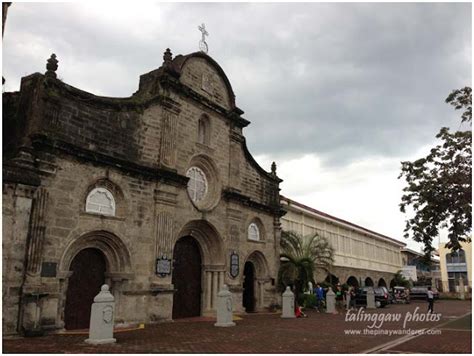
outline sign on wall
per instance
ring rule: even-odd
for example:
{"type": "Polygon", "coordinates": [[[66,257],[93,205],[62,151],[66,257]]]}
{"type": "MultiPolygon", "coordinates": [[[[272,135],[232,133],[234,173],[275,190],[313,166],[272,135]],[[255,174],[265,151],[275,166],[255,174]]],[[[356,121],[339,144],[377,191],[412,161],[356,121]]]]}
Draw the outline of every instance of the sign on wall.
{"type": "Polygon", "coordinates": [[[167,258],[168,257],[164,255],[156,259],[156,269],[155,273],[160,277],[164,277],[171,274],[171,259],[167,258]]]}
{"type": "Polygon", "coordinates": [[[234,250],[230,256],[230,275],[232,278],[236,278],[239,274],[239,256],[234,250]]]}

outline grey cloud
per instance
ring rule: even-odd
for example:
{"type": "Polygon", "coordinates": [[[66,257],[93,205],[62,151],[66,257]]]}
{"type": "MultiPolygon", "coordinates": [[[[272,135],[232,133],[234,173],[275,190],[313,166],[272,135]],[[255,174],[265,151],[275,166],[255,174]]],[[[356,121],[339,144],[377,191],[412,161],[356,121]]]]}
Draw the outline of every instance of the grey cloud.
{"type": "Polygon", "coordinates": [[[155,4],[149,11],[157,11],[156,23],[146,23],[132,14],[121,23],[114,20],[114,11],[89,17],[79,4],[14,4],[10,9],[5,36],[4,69],[8,90],[18,87],[19,77],[34,71],[43,71],[47,57],[55,50],[60,60],[59,74],[69,84],[107,96],[129,96],[137,89],[138,76],[161,65],[164,48],[170,47],[174,54],[195,52],[200,35],[196,26],[205,21],[209,34],[210,55],[219,62],[228,75],[237,97],[237,104],[252,123],[245,131],[251,153],[280,157],[296,157],[306,153],[315,153],[328,164],[339,165],[368,156],[402,156],[431,141],[441,126],[457,127],[459,118],[445,103],[444,99],[452,89],[471,84],[471,58],[460,58],[460,54],[471,51],[471,4],[374,4],[330,4],[326,3],[298,4],[228,4],[206,3],[155,4]],[[25,50],[28,40],[38,47],[36,52],[25,50]]]}

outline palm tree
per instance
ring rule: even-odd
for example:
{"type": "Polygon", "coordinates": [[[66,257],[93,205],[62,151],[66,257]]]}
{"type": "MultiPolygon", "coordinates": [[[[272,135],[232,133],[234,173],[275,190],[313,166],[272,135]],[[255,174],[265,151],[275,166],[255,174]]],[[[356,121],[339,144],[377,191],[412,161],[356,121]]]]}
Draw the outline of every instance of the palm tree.
{"type": "Polygon", "coordinates": [[[308,285],[309,280],[314,283],[313,275],[317,269],[322,269],[328,271],[334,262],[334,250],[327,239],[316,234],[304,236],[292,231],[282,231],[280,243],[281,250],[280,257],[281,263],[279,273],[279,281],[281,286],[293,285],[295,292],[295,300],[298,301],[299,294],[303,293],[303,288],[308,285]]]}

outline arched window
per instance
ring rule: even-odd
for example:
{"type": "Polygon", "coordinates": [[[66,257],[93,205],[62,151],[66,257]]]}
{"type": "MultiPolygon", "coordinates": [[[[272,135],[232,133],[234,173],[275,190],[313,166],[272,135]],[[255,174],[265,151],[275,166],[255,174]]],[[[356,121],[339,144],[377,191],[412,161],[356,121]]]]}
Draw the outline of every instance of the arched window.
{"type": "Polygon", "coordinates": [[[205,115],[204,115],[199,119],[198,126],[198,142],[202,144],[209,145],[210,141],[210,127],[209,118],[205,115]]]}
{"type": "Polygon", "coordinates": [[[96,213],[98,214],[110,216],[115,216],[115,208],[116,210],[115,200],[111,192],[104,188],[94,188],[88,195],[86,199],[86,212],[96,213]]]}
{"type": "Polygon", "coordinates": [[[248,239],[250,240],[259,241],[260,239],[260,232],[258,227],[256,223],[251,223],[248,228],[248,239]]]}

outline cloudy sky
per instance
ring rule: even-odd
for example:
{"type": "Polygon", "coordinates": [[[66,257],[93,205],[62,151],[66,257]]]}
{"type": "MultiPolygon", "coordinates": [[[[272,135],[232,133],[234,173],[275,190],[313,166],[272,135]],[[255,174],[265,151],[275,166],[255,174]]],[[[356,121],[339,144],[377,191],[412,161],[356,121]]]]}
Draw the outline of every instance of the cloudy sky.
{"type": "Polygon", "coordinates": [[[47,58],[54,52],[59,58],[58,76],[69,84],[98,95],[126,98],[138,89],[138,76],[160,66],[164,50],[169,46],[174,54],[185,54],[197,51],[200,33],[196,27],[204,21],[208,30],[209,54],[221,65],[232,83],[238,106],[245,111],[244,117],[253,123],[244,130],[250,150],[261,165],[268,170],[273,159],[278,163],[278,175],[283,179],[282,194],[312,207],[408,243],[409,247],[419,250],[418,245],[402,238],[405,216],[398,210],[403,182],[397,180],[401,161],[423,157],[436,142],[434,137],[442,126],[461,129],[459,115],[443,102],[452,89],[471,85],[471,3],[420,3],[416,4],[338,3],[273,4],[261,3],[143,3],[133,7],[130,2],[114,3],[87,2],[63,4],[14,3],[9,10],[3,43],[3,75],[6,79],[5,91],[19,90],[20,77],[36,72],[44,72],[47,58]]]}

